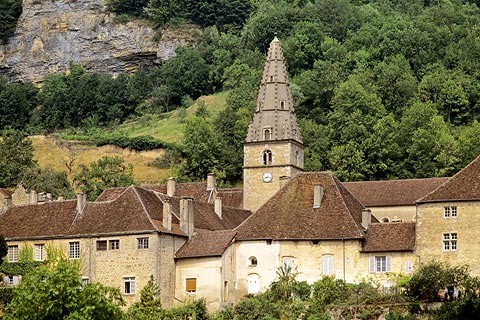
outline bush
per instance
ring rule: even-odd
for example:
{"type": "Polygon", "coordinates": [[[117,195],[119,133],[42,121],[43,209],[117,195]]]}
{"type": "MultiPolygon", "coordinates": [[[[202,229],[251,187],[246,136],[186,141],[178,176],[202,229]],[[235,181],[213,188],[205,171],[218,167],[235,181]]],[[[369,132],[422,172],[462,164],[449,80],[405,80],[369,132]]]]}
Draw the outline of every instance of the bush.
{"type": "Polygon", "coordinates": [[[186,319],[205,320],[209,319],[206,306],[206,303],[204,299],[200,299],[186,304],[183,306],[171,309],[166,311],[164,317],[161,319],[166,320],[182,320],[186,319]]]}

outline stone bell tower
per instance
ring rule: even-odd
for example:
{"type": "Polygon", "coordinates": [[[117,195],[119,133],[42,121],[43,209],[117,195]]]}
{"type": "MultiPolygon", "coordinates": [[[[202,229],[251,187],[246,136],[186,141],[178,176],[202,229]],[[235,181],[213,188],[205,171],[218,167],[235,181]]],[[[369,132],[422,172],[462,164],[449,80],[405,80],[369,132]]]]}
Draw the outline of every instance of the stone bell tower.
{"type": "Polygon", "coordinates": [[[303,171],[304,165],[304,149],[294,110],[292,95],[290,89],[280,42],[276,37],[271,43],[268,51],[253,120],[249,126],[248,135],[244,144],[244,170],[243,174],[244,180],[244,208],[256,211],[281,188],[281,182],[303,171]]]}

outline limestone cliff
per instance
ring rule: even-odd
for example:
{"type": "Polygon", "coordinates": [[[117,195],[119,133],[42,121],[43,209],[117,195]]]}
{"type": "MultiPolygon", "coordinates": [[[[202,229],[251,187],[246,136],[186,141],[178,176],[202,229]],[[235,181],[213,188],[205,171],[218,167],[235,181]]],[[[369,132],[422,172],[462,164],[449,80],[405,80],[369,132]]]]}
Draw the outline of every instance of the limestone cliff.
{"type": "Polygon", "coordinates": [[[34,82],[41,82],[46,75],[51,73],[65,71],[70,61],[84,65],[88,70],[112,74],[131,71],[143,66],[152,66],[173,56],[177,47],[196,40],[199,33],[194,27],[189,34],[179,35],[172,31],[165,30],[158,41],[154,41],[155,31],[149,26],[144,23],[135,21],[122,24],[117,22],[112,14],[106,11],[105,0],[23,0],[23,12],[18,22],[14,37],[10,38],[7,45],[0,46],[0,74],[11,80],[26,80],[34,82]]]}

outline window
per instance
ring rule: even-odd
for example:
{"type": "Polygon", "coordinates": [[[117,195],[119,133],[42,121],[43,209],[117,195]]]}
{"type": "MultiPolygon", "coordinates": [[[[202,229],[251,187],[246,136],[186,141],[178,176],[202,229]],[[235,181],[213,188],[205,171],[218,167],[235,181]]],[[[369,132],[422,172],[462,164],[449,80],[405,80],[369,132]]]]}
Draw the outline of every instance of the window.
{"type": "Polygon", "coordinates": [[[457,249],[457,233],[444,233],[443,236],[443,250],[446,251],[456,251],[457,249]]]}
{"type": "Polygon", "coordinates": [[[124,282],[124,293],[127,294],[135,294],[135,277],[125,277],[123,278],[124,282]]]}
{"type": "Polygon", "coordinates": [[[105,240],[98,240],[96,243],[96,247],[97,251],[106,251],[107,249],[107,241],[105,240]]]}
{"type": "Polygon", "coordinates": [[[413,264],[411,260],[407,260],[405,263],[404,269],[405,273],[409,273],[413,271],[413,264]]]}
{"type": "Polygon", "coordinates": [[[391,256],[371,256],[370,259],[370,267],[369,269],[371,273],[376,273],[391,272],[391,256]]]}
{"type": "Polygon", "coordinates": [[[249,259],[248,257],[248,265],[252,267],[256,267],[258,263],[257,258],[253,256],[252,255],[249,259]]]}
{"type": "Polygon", "coordinates": [[[457,216],[457,207],[455,206],[447,206],[449,207],[444,207],[444,218],[456,218],[457,216]]]}
{"type": "Polygon", "coordinates": [[[284,268],[288,268],[293,269],[295,266],[295,261],[293,257],[283,257],[282,260],[282,265],[284,268]]]}
{"type": "Polygon", "coordinates": [[[8,246],[8,261],[11,262],[18,262],[19,258],[19,249],[18,245],[11,245],[13,246],[8,246]]]}
{"type": "Polygon", "coordinates": [[[269,129],[265,129],[264,132],[264,140],[271,140],[271,130],[269,129]]]}
{"type": "Polygon", "coordinates": [[[272,152],[269,150],[265,150],[263,153],[263,165],[271,165],[272,163],[272,152]]]}
{"type": "Polygon", "coordinates": [[[109,242],[110,246],[110,250],[119,250],[120,246],[120,240],[110,240],[109,242]]]}
{"type": "Polygon", "coordinates": [[[266,240],[266,245],[272,245],[272,241],[273,240],[270,239],[266,240]]]}
{"type": "Polygon", "coordinates": [[[283,111],[285,107],[285,101],[280,101],[280,106],[283,111]]]}
{"type": "Polygon", "coordinates": [[[137,239],[138,243],[137,248],[140,249],[148,249],[149,247],[149,238],[139,238],[137,239]]]}
{"type": "Polygon", "coordinates": [[[388,217],[384,217],[381,219],[382,223],[386,223],[390,222],[390,219],[388,217]]]}
{"type": "Polygon", "coordinates": [[[270,82],[273,82],[274,81],[274,77],[272,76],[270,76],[270,82]]]}
{"type": "Polygon", "coordinates": [[[6,276],[3,278],[5,285],[10,286],[15,286],[19,285],[20,281],[20,277],[18,276],[6,276]]]}
{"type": "Polygon", "coordinates": [[[191,293],[196,293],[197,289],[197,279],[195,278],[186,278],[186,292],[191,293]]]}
{"type": "Polygon", "coordinates": [[[333,255],[326,255],[322,256],[322,273],[325,275],[333,275],[334,273],[334,259],[333,255]]]}
{"type": "Polygon", "coordinates": [[[35,244],[34,247],[34,260],[37,261],[44,261],[46,257],[45,246],[44,244],[35,244]]]}
{"type": "Polygon", "coordinates": [[[90,281],[88,277],[83,277],[82,280],[82,287],[86,287],[89,283],[90,281]]]}
{"type": "Polygon", "coordinates": [[[79,259],[80,257],[80,243],[78,242],[70,242],[69,245],[69,255],[70,259],[79,259]]]}

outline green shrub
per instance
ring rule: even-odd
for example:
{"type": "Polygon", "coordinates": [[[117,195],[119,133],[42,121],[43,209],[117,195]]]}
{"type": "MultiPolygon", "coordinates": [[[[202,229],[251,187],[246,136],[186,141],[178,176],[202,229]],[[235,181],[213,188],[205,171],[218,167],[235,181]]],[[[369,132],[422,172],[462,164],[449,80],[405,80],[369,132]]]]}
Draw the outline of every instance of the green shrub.
{"type": "Polygon", "coordinates": [[[170,309],[166,311],[164,317],[161,319],[166,320],[182,320],[186,319],[205,320],[209,319],[207,311],[206,303],[204,299],[200,299],[186,304],[180,307],[170,309]]]}

